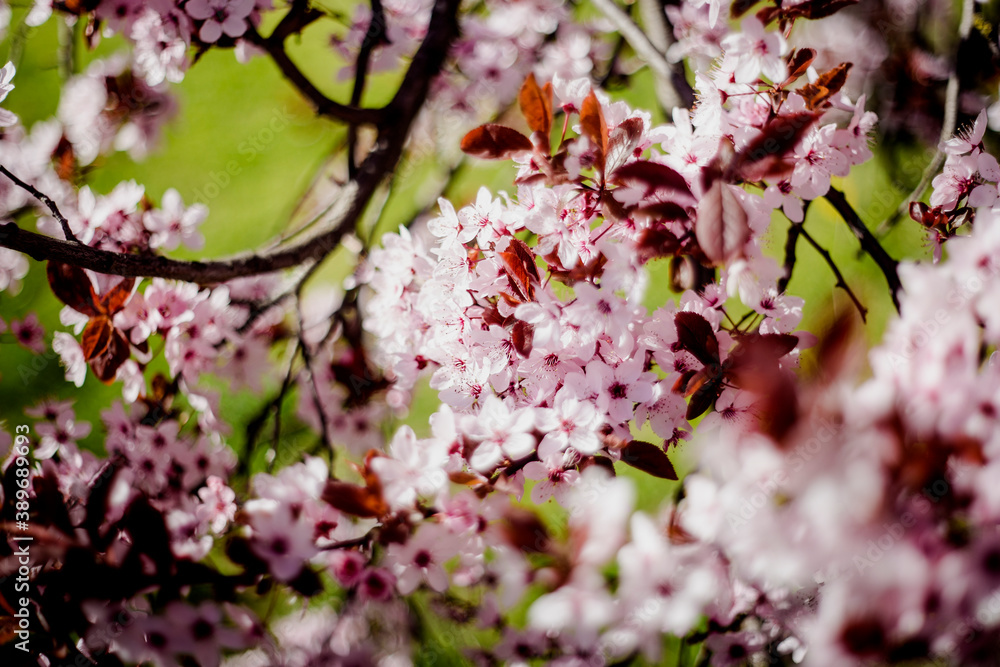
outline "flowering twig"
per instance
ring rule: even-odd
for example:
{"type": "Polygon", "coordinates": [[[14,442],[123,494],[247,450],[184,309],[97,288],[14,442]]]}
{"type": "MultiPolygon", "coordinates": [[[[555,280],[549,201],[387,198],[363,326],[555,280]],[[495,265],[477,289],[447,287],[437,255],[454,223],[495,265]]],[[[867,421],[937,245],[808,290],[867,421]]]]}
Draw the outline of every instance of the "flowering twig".
{"type": "Polygon", "coordinates": [[[72,231],[66,218],[61,212],[55,202],[49,197],[33,186],[23,181],[0,164],[0,171],[19,187],[25,190],[45,205],[60,224],[67,241],[71,241],[78,244],[80,243],[72,231]]]}

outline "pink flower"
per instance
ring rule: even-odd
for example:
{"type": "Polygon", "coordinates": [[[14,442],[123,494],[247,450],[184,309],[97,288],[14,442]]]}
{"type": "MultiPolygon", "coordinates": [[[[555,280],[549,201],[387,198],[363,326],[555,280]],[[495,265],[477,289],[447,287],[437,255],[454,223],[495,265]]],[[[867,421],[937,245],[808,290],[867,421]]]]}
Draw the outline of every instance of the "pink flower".
{"type": "Polygon", "coordinates": [[[49,459],[64,448],[71,447],[75,448],[76,442],[90,434],[91,428],[91,423],[83,421],[76,421],[74,412],[71,408],[59,411],[54,422],[40,422],[35,426],[35,430],[41,437],[41,442],[34,452],[35,459],[49,459]]]}
{"type": "Polygon", "coordinates": [[[575,463],[576,456],[565,456],[557,450],[541,461],[533,461],[528,463],[524,469],[525,478],[538,481],[532,490],[531,497],[532,501],[537,504],[543,504],[554,495],[559,504],[565,506],[567,499],[567,493],[580,476],[579,472],[571,468],[575,463]],[[570,459],[567,465],[566,458],[570,459]]]}
{"type": "Polygon", "coordinates": [[[151,234],[149,244],[151,248],[161,248],[167,250],[174,250],[182,243],[191,249],[200,250],[204,245],[204,238],[197,229],[209,214],[206,205],[196,203],[186,208],[180,195],[175,189],[171,188],[164,193],[159,209],[153,209],[143,215],[143,224],[151,234]]]}
{"type": "MultiPolygon", "coordinates": [[[[9,62],[0,69],[0,102],[2,102],[14,87],[11,82],[15,73],[15,68],[13,63],[9,62]]],[[[0,108],[0,127],[4,127],[16,124],[18,120],[17,116],[8,110],[0,108]]]]}
{"type": "Polygon", "coordinates": [[[225,33],[228,37],[236,38],[244,34],[247,28],[247,20],[254,8],[254,0],[189,0],[184,9],[191,18],[204,21],[198,33],[202,42],[209,43],[214,43],[225,33]]]}
{"type": "Polygon", "coordinates": [[[491,394],[486,398],[478,415],[473,418],[472,437],[479,442],[469,461],[471,466],[478,471],[485,472],[495,467],[505,456],[513,460],[519,460],[535,450],[536,441],[532,432],[534,425],[534,415],[531,409],[512,409],[502,400],[491,394]]]}
{"type": "Polygon", "coordinates": [[[457,553],[456,541],[450,533],[437,524],[426,524],[403,545],[395,544],[390,545],[386,553],[386,562],[395,576],[397,589],[403,595],[409,595],[424,581],[435,591],[442,592],[448,588],[449,582],[448,576],[442,565],[457,553]]]}
{"type": "Polygon", "coordinates": [[[37,314],[31,313],[20,321],[11,321],[10,328],[18,343],[23,347],[37,354],[42,354],[45,350],[44,335],[44,330],[38,320],[37,314]]]}
{"type": "Polygon", "coordinates": [[[198,496],[203,503],[194,510],[199,519],[207,524],[212,532],[216,534],[222,534],[229,523],[234,520],[237,507],[235,503],[235,493],[220,477],[213,475],[206,480],[206,486],[198,490],[198,496]]]}

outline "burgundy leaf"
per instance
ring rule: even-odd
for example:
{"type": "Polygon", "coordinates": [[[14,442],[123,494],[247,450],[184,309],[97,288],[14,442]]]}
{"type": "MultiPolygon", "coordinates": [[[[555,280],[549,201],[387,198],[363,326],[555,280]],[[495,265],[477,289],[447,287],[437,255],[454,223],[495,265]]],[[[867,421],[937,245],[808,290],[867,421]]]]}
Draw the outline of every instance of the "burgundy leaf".
{"type": "Polygon", "coordinates": [[[523,151],[533,151],[533,145],[529,138],[515,130],[498,124],[485,124],[467,133],[461,143],[461,150],[467,154],[486,159],[509,159],[516,154],[523,151]]]}
{"type": "Polygon", "coordinates": [[[686,201],[693,201],[691,190],[683,176],[669,166],[647,160],[643,160],[626,164],[619,168],[613,173],[612,177],[615,182],[626,184],[640,184],[646,187],[647,197],[654,193],[674,196],[686,201]]]}
{"type": "Polygon", "coordinates": [[[741,255],[744,246],[750,237],[750,231],[747,214],[731,186],[717,179],[705,193],[698,204],[695,234],[700,247],[709,261],[716,265],[729,262],[741,255]]]}
{"type": "MultiPolygon", "coordinates": [[[[762,179],[771,163],[784,157],[796,146],[802,137],[818,118],[818,114],[812,111],[777,116],[761,129],[761,133],[738,152],[730,168],[733,173],[738,174],[744,179],[753,181],[762,179]]],[[[730,175],[726,180],[734,180],[730,175]]]]}
{"type": "Polygon", "coordinates": [[[533,342],[533,325],[523,321],[517,320],[512,328],[511,336],[512,345],[517,352],[526,358],[530,356],[533,342]]]}
{"type": "Polygon", "coordinates": [[[622,449],[621,460],[625,463],[658,478],[672,480],[678,480],[677,473],[665,452],[659,447],[648,442],[633,440],[622,449]]]}
{"type": "Polygon", "coordinates": [[[786,85],[794,81],[806,73],[810,64],[811,64],[817,55],[815,50],[811,48],[799,48],[790,54],[787,65],[788,75],[783,85],[786,85]]]}
{"type": "Polygon", "coordinates": [[[608,151],[606,161],[606,171],[610,173],[616,170],[628,160],[634,153],[639,144],[644,126],[641,119],[633,117],[625,120],[611,132],[608,141],[608,151]]]}
{"type": "Polygon", "coordinates": [[[385,514],[388,508],[378,491],[374,489],[336,480],[328,480],[322,495],[323,500],[335,508],[348,514],[364,518],[376,518],[385,514]]]}
{"type": "Polygon", "coordinates": [[[133,288],[135,284],[135,278],[125,278],[120,281],[106,293],[99,296],[100,305],[109,316],[113,315],[124,307],[131,297],[133,288]]]}
{"type": "Polygon", "coordinates": [[[89,364],[96,377],[105,384],[111,384],[115,379],[118,370],[123,363],[130,358],[130,348],[129,343],[122,333],[111,327],[111,338],[104,352],[91,359],[89,364]]]}
{"type": "Polygon", "coordinates": [[[721,381],[706,381],[695,389],[691,394],[685,417],[690,421],[698,417],[712,409],[721,394],[723,387],[721,381]]]}
{"type": "Polygon", "coordinates": [[[64,303],[82,314],[94,317],[103,312],[98,304],[90,279],[83,269],[49,260],[47,268],[48,279],[51,287],[56,296],[64,303]]]}
{"type": "Polygon", "coordinates": [[[717,338],[715,333],[708,321],[700,314],[687,311],[682,311],[675,314],[675,325],[677,332],[679,346],[693,355],[706,367],[720,364],[720,358],[717,338]]]}
{"type": "Polygon", "coordinates": [[[584,135],[590,139],[598,154],[597,159],[598,168],[603,174],[608,147],[608,130],[601,106],[592,89],[583,102],[580,112],[581,127],[584,135]]]}
{"type": "Polygon", "coordinates": [[[552,117],[552,90],[551,85],[547,85],[545,89],[540,88],[533,73],[529,73],[520,90],[519,97],[519,105],[530,129],[534,132],[538,132],[548,140],[551,131],[552,117]]]}
{"type": "Polygon", "coordinates": [[[534,300],[534,286],[541,281],[535,263],[534,255],[528,246],[520,239],[512,238],[507,250],[500,253],[507,275],[512,286],[526,302],[534,300]]]}
{"type": "Polygon", "coordinates": [[[83,331],[81,338],[81,346],[83,350],[85,360],[89,361],[102,354],[109,348],[115,330],[109,317],[101,315],[90,319],[83,331]]]}

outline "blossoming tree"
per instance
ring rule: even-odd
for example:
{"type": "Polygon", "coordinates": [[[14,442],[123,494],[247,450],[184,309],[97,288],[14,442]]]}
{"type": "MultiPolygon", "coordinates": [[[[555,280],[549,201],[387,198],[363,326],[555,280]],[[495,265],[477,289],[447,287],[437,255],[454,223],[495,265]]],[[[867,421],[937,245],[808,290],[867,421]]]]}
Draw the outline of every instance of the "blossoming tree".
{"type": "Polygon", "coordinates": [[[28,396],[24,415],[7,412],[0,436],[0,661],[5,665],[713,664],[994,664],[1000,651],[1000,314],[1000,170],[986,129],[998,126],[996,7],[928,0],[660,0],[570,2],[558,0],[373,0],[350,6],[259,0],[37,0],[28,8],[1,7],[13,61],[0,71],[0,100],[19,85],[16,52],[32,27],[51,22],[85,45],[117,35],[128,49],[66,73],[55,118],[29,125],[0,109],[0,309],[14,303],[29,271],[44,275],[59,324],[33,313],[0,323],[7,344],[58,357],[65,382],[58,396],[28,396]],[[123,150],[138,160],[156,147],[162,123],[178,111],[171,90],[208,50],[270,60],[318,115],[343,130],[338,175],[320,174],[295,232],[230,258],[176,259],[179,246],[201,252],[210,211],[171,188],[156,202],[133,180],[103,191],[91,180],[109,155],[123,150]],[[363,225],[418,156],[450,167],[491,160],[513,180],[508,193],[481,187],[471,203],[445,198],[379,240],[363,225]],[[879,277],[877,304],[859,297],[860,281],[817,237],[813,204],[830,207],[879,277]],[[352,85],[350,99],[333,99],[286,48],[307,30],[327,31],[330,61],[352,85]],[[866,220],[843,185],[862,163],[903,183],[887,216],[866,220]],[[898,225],[925,231],[928,252],[893,257],[881,240],[898,225]],[[77,414],[73,398],[102,382],[121,394],[97,414],[77,414]],[[794,271],[828,287],[828,299],[808,303],[788,290],[794,271]],[[226,414],[218,395],[247,387],[255,396],[253,415],[226,414]],[[868,310],[894,309],[881,342],[865,347],[868,310]],[[364,103],[375,72],[389,73],[395,91],[382,107],[364,103]],[[333,253],[352,264],[342,285],[321,284],[333,253]],[[400,424],[422,392],[437,398],[415,427],[400,424]],[[650,81],[646,111],[622,99],[650,81]],[[824,319],[835,289],[847,307],[824,319]],[[657,501],[637,506],[637,487],[657,501]]]}

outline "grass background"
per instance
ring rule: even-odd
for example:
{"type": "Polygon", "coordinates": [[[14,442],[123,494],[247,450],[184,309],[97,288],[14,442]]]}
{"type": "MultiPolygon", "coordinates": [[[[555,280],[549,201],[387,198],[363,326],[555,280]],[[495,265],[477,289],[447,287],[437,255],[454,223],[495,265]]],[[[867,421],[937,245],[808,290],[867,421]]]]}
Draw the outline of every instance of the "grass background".
{"type": "MultiPolygon", "coordinates": [[[[175,252],[176,258],[215,257],[258,247],[287,229],[293,210],[319,169],[338,149],[344,138],[344,128],[314,116],[311,109],[264,56],[240,65],[230,50],[207,52],[174,88],[180,107],[178,115],[166,125],[160,145],[146,160],[137,163],[121,152],[99,160],[87,180],[93,189],[106,194],[121,180],[135,179],[156,202],[167,188],[177,188],[187,203],[214,190],[229,165],[235,162],[240,170],[209,202],[210,214],[202,229],[207,241],[204,252],[175,252]],[[268,127],[276,117],[285,120],[284,129],[272,133],[268,127]]],[[[15,88],[3,105],[18,114],[27,127],[55,114],[61,82],[60,61],[72,43],[78,72],[92,60],[125,48],[120,38],[104,39],[93,53],[61,34],[56,21],[48,21],[20,45],[16,26],[0,47],[0,61],[16,56],[15,88]]],[[[120,386],[105,387],[90,375],[81,390],[63,381],[63,371],[53,354],[37,356],[7,340],[0,344],[0,419],[12,424],[24,423],[24,409],[47,397],[75,398],[77,413],[94,424],[94,432],[83,444],[99,450],[102,437],[98,412],[120,397],[120,386]]],[[[832,253],[854,291],[869,309],[868,341],[875,343],[893,312],[884,279],[869,258],[859,256],[855,237],[825,201],[811,206],[806,228],[832,253]]],[[[799,262],[788,291],[806,299],[803,329],[817,331],[840,311],[854,308],[843,293],[833,293],[834,275],[805,241],[799,243],[799,262]]],[[[887,175],[887,161],[900,159],[883,155],[855,169],[848,181],[837,183],[872,229],[901,201],[906,184],[894,184],[887,175]]],[[[430,156],[407,169],[408,177],[396,183],[378,222],[378,231],[393,230],[431,203],[447,167],[430,156]]],[[[310,29],[291,47],[293,57],[324,92],[341,101],[349,97],[349,85],[335,79],[342,64],[328,46],[330,20],[310,29]]],[[[37,311],[45,327],[47,344],[58,329],[59,304],[48,290],[43,267],[34,261],[19,294],[0,293],[0,316],[7,322],[37,311]]],[[[456,207],[472,199],[480,185],[514,192],[510,164],[468,163],[448,190],[456,207]]],[[[222,416],[234,426],[231,443],[238,452],[244,446],[242,426],[274,392],[273,384],[263,396],[223,390],[222,416]]],[[[917,225],[904,221],[882,240],[893,257],[927,257],[917,225]]],[[[677,485],[625,470],[638,481],[638,506],[652,510],[675,491],[677,485]]],[[[640,70],[629,88],[611,92],[635,107],[655,108],[650,75],[640,70]]],[[[649,265],[652,279],[645,305],[655,307],[678,295],[669,293],[665,261],[649,265]]],[[[427,433],[426,419],[437,403],[435,394],[424,387],[406,420],[420,433],[427,433]]],[[[365,103],[383,104],[395,90],[398,74],[372,77],[365,103]]],[[[341,252],[329,258],[317,282],[338,282],[353,268],[341,252]]],[[[768,240],[768,252],[781,259],[788,221],[776,214],[768,240]]],[[[311,441],[313,436],[292,431],[279,443],[287,459],[311,441]]],[[[683,448],[675,458],[680,473],[690,468],[691,454],[683,448]]],[[[551,504],[543,512],[557,531],[561,519],[551,504]]],[[[15,8],[12,26],[18,25],[25,10],[15,8]]],[[[455,128],[455,143],[471,127],[455,128]]],[[[291,419],[295,400],[287,400],[286,411],[291,419]]],[[[903,158],[922,164],[922,154],[903,158]]],[[[427,648],[436,656],[440,648],[427,648]]]]}

